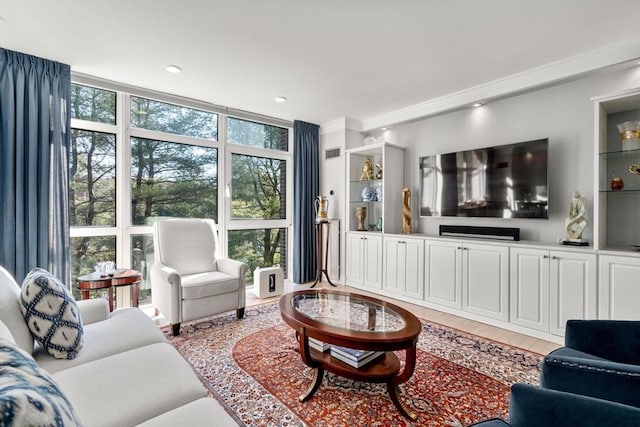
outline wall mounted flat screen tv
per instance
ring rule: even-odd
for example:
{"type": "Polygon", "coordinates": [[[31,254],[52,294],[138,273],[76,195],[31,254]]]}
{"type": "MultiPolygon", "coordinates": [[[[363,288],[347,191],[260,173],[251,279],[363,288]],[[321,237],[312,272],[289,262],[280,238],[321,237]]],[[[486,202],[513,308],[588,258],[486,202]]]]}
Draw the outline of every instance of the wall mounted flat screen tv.
{"type": "Polygon", "coordinates": [[[420,205],[420,216],[431,217],[470,217],[529,218],[548,219],[548,138],[518,143],[422,157],[420,161],[421,178],[420,205]]]}

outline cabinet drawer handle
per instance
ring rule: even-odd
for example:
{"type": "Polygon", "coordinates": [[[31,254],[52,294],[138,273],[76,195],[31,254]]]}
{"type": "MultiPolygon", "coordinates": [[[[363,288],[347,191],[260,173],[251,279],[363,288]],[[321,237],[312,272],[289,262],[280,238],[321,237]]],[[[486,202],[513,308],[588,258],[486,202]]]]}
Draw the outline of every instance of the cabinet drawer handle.
{"type": "Polygon", "coordinates": [[[554,259],[558,259],[558,257],[556,256],[551,256],[551,259],[556,260],[554,259]]]}
{"type": "Polygon", "coordinates": [[[547,259],[550,257],[547,255],[543,255],[542,257],[543,259],[547,259]]]}
{"type": "Polygon", "coordinates": [[[462,250],[464,248],[462,247],[457,247],[458,250],[462,250]]]}

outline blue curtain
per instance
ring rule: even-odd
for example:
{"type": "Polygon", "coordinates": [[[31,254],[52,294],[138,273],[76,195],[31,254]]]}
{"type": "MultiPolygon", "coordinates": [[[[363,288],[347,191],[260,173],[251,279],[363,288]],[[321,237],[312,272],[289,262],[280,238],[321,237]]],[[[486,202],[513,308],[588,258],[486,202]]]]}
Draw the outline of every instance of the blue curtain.
{"type": "Polygon", "coordinates": [[[0,232],[1,245],[0,263],[11,272],[19,283],[34,266],[45,268],[69,284],[69,181],[68,156],[70,141],[70,66],[63,64],[0,48],[0,207],[1,211],[0,232]]]}
{"type": "Polygon", "coordinates": [[[298,283],[304,283],[314,280],[316,276],[316,253],[314,220],[315,214],[314,201],[319,193],[319,126],[301,121],[294,121],[294,219],[294,243],[293,266],[293,282],[298,283]]]}

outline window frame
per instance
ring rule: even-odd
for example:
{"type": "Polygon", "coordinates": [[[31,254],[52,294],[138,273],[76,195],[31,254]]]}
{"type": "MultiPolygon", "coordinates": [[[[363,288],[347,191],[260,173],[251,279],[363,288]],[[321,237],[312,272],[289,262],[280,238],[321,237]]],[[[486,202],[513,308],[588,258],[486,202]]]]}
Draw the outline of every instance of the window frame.
{"type": "MultiPolygon", "coordinates": [[[[225,231],[224,235],[225,239],[224,247],[228,250],[227,241],[227,231],[261,229],[287,228],[287,259],[288,273],[286,277],[290,277],[293,252],[292,248],[293,240],[293,231],[292,227],[293,221],[293,128],[289,126],[288,139],[288,151],[254,147],[246,145],[226,142],[225,146],[224,161],[225,165],[224,190],[220,193],[224,195],[225,202],[224,217],[225,231]],[[286,190],[285,194],[286,200],[285,219],[232,219],[231,214],[232,174],[232,158],[234,154],[271,158],[286,161],[286,190]]],[[[236,115],[228,115],[224,120],[224,140],[227,141],[228,119],[230,117],[280,127],[284,127],[279,123],[275,124],[257,120],[253,117],[247,118],[236,115]]]]}
{"type": "Polygon", "coordinates": [[[287,228],[287,264],[290,271],[292,266],[293,221],[293,123],[280,119],[262,116],[258,114],[231,109],[200,101],[126,85],[72,72],[72,84],[76,84],[116,92],[115,125],[71,118],[71,127],[83,130],[110,133],[115,135],[116,143],[116,182],[115,195],[116,209],[115,226],[70,226],[70,237],[116,236],[116,266],[130,266],[132,257],[131,236],[153,234],[153,226],[145,225],[134,225],[131,215],[131,138],[136,137],[218,149],[218,188],[217,195],[220,256],[228,256],[228,231],[236,230],[272,228],[287,228]],[[286,161],[286,205],[285,218],[277,220],[257,220],[253,219],[231,220],[231,205],[227,190],[231,191],[231,162],[232,154],[237,154],[273,158],[286,161]],[[131,105],[131,96],[147,98],[158,101],[217,114],[217,140],[210,140],[132,127],[130,111],[131,105]],[[288,151],[253,147],[227,142],[228,117],[235,118],[288,129],[288,151]]]}

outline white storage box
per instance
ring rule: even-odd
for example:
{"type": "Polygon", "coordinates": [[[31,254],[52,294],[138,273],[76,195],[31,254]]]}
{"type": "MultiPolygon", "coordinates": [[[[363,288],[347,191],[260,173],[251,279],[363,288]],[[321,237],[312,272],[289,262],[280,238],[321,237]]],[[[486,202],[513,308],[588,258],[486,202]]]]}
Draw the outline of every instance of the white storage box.
{"type": "Polygon", "coordinates": [[[254,294],[259,298],[264,298],[281,295],[284,290],[284,277],[283,270],[279,267],[268,267],[266,268],[259,268],[255,269],[253,278],[254,282],[254,294]]]}

